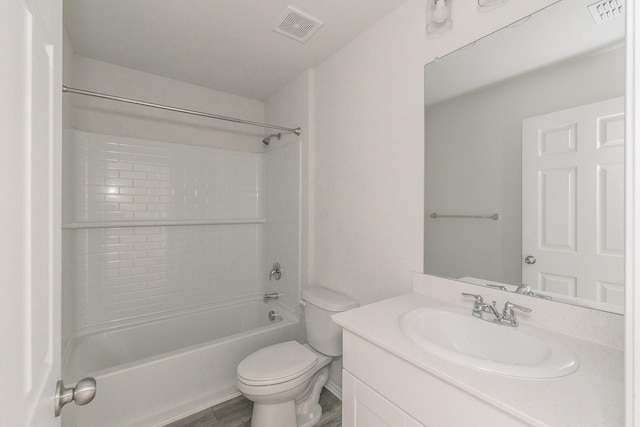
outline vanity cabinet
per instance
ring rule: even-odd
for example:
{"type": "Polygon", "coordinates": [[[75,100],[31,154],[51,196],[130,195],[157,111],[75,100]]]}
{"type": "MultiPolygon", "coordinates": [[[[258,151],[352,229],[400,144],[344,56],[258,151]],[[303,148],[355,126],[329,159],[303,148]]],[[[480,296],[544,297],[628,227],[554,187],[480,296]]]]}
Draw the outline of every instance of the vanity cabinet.
{"type": "Polygon", "coordinates": [[[420,426],[439,427],[482,425],[490,425],[494,427],[506,427],[529,426],[532,425],[509,414],[448,382],[433,375],[352,332],[344,330],[343,399],[343,427],[416,427],[420,426]]]}
{"type": "Polygon", "coordinates": [[[365,426],[368,427],[424,427],[424,425],[415,420],[401,409],[345,370],[343,370],[342,385],[343,383],[343,401],[342,405],[343,409],[342,426],[347,427],[365,426]]]}

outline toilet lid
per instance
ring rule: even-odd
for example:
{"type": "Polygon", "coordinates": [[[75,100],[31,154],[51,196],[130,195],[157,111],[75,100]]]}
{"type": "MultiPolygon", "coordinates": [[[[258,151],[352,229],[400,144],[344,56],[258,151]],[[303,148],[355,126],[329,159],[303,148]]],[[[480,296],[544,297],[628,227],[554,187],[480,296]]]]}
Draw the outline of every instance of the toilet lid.
{"type": "Polygon", "coordinates": [[[255,352],[243,360],[238,366],[237,371],[239,379],[244,383],[250,385],[264,385],[282,383],[302,375],[312,369],[318,359],[314,353],[295,341],[289,341],[269,346],[255,352]]]}

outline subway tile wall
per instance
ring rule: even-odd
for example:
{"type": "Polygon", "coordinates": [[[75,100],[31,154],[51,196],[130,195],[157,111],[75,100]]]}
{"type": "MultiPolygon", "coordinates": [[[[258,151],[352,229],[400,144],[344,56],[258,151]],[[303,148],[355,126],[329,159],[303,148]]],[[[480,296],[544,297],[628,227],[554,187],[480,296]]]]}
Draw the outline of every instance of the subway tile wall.
{"type": "Polygon", "coordinates": [[[263,224],[241,224],[236,225],[148,227],[76,230],[76,298],[77,322],[80,328],[108,324],[113,321],[127,319],[220,301],[226,299],[260,292],[261,284],[258,274],[262,249],[263,224]]]}
{"type": "Polygon", "coordinates": [[[121,137],[75,131],[75,181],[77,186],[74,196],[76,221],[219,218],[253,218],[263,216],[262,199],[260,195],[263,171],[261,154],[231,151],[121,137]]]}
{"type": "MultiPolygon", "coordinates": [[[[72,253],[64,257],[73,267],[72,288],[75,294],[76,329],[106,327],[114,322],[218,301],[234,297],[263,292],[264,254],[264,224],[220,225],[81,229],[73,231],[74,235],[72,253]]],[[[65,220],[74,222],[91,221],[176,219],[216,219],[261,218],[264,214],[264,162],[262,154],[230,151],[104,135],[79,131],[71,131],[63,153],[66,167],[73,167],[74,184],[63,190],[63,208],[74,212],[64,215],[65,220]]]]}

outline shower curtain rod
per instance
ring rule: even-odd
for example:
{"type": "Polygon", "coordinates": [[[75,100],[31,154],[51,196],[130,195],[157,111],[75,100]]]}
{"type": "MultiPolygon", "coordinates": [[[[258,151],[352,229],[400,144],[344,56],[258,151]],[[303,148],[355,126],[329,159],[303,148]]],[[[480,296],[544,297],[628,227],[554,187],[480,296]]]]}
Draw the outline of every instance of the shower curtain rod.
{"type": "Polygon", "coordinates": [[[62,88],[63,93],[72,93],[100,98],[127,103],[176,112],[204,117],[260,127],[279,130],[292,133],[296,135],[301,135],[301,127],[294,128],[290,128],[274,125],[250,121],[231,117],[213,114],[180,108],[138,100],[116,96],[69,87],[63,85],[62,88]]]}

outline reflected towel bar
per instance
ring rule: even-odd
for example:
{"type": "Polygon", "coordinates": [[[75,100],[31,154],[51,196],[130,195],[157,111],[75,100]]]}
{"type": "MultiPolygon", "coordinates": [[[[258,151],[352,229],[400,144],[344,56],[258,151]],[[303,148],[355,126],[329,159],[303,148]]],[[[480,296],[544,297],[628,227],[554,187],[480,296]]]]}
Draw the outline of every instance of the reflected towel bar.
{"type": "Polygon", "coordinates": [[[434,213],[430,213],[430,217],[435,219],[440,218],[465,218],[486,219],[499,220],[501,216],[497,213],[495,213],[491,215],[449,215],[434,213]]]}

